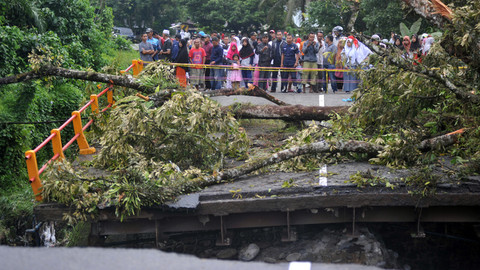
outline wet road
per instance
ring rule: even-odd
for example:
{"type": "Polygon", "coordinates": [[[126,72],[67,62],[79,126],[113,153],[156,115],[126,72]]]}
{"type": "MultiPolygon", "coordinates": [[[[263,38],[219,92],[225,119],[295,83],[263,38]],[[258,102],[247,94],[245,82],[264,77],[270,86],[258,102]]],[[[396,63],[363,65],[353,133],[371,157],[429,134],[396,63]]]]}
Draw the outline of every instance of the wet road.
{"type": "Polygon", "coordinates": [[[124,249],[102,248],[35,248],[13,247],[0,246],[0,269],[17,270],[24,269],[47,270],[85,270],[100,269],[104,270],[141,269],[154,269],[211,270],[224,270],[228,269],[249,270],[338,270],[371,270],[380,268],[356,265],[324,264],[299,263],[297,262],[277,264],[271,264],[254,262],[227,261],[207,259],[200,259],[193,256],[170,253],[149,249],[124,249]]]}

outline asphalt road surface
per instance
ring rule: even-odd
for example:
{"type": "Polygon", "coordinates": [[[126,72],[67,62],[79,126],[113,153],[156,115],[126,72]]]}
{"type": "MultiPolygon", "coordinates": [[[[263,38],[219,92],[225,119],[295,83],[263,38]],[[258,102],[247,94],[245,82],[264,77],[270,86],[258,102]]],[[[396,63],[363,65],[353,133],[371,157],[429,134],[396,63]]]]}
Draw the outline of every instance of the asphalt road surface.
{"type": "Polygon", "coordinates": [[[188,255],[181,255],[173,253],[168,253],[152,249],[124,249],[102,248],[38,248],[12,247],[0,246],[0,269],[11,270],[28,270],[32,269],[39,270],[89,270],[98,269],[107,270],[140,269],[144,270],[153,269],[198,270],[227,270],[231,269],[240,270],[347,270],[371,270],[380,268],[359,265],[329,264],[312,264],[308,262],[297,262],[277,264],[271,264],[255,262],[226,261],[222,260],[206,259],[200,259],[196,257],[188,255]]]}
{"type": "MultiPolygon", "coordinates": [[[[342,101],[351,97],[351,95],[344,92],[338,92],[334,94],[330,92],[326,94],[318,93],[277,93],[268,93],[273,96],[287,103],[292,105],[317,106],[322,106],[322,98],[324,101],[323,106],[349,106],[353,103],[351,102],[342,101]]],[[[275,104],[265,99],[260,97],[246,96],[221,96],[217,97],[212,98],[217,101],[223,106],[228,106],[232,104],[237,102],[244,103],[250,103],[254,105],[272,105],[275,104]]]]}

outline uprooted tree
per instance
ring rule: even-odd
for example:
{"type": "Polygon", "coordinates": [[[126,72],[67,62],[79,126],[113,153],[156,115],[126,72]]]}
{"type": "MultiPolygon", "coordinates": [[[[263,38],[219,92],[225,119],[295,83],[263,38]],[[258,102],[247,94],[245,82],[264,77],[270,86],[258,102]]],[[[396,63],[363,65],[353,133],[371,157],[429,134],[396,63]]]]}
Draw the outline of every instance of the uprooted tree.
{"type": "MultiPolygon", "coordinates": [[[[376,47],[360,36],[375,52],[368,61],[374,66],[359,73],[364,83],[354,94],[356,103],[347,111],[331,114],[329,123],[322,125],[313,124],[285,141],[281,151],[261,156],[248,156],[249,139],[233,115],[235,108],[222,109],[205,95],[193,90],[173,91],[168,70],[160,66],[163,71],[155,72],[138,80],[128,79],[137,86],[124,85],[138,90],[149,89],[149,101],[135,97],[129,97],[119,101],[116,108],[108,116],[97,121],[95,136],[103,147],[93,163],[110,171],[108,177],[89,176],[77,171],[68,163],[57,164],[56,169],[48,171],[44,183],[43,198],[75,207],[70,221],[84,218],[95,213],[99,207],[114,206],[121,217],[137,213],[141,207],[161,204],[181,194],[226,180],[231,181],[259,169],[280,170],[302,170],[314,168],[320,164],[347,159],[360,159],[395,167],[428,166],[437,162],[440,156],[449,156],[455,167],[451,172],[459,178],[478,171],[480,157],[479,98],[477,90],[480,72],[480,29],[476,26],[480,16],[480,4],[476,1],[468,1],[463,7],[447,7],[439,1],[404,1],[418,13],[444,30],[444,36],[420,62],[402,57],[400,52],[393,48],[383,49],[376,47]],[[248,159],[242,166],[226,168],[224,165],[226,157],[248,159]]],[[[245,89],[240,91],[227,91],[223,94],[259,93],[268,99],[264,92],[245,89]]],[[[243,106],[244,114],[259,108],[243,106]]],[[[274,115],[280,115],[282,110],[277,108],[274,115]]]]}

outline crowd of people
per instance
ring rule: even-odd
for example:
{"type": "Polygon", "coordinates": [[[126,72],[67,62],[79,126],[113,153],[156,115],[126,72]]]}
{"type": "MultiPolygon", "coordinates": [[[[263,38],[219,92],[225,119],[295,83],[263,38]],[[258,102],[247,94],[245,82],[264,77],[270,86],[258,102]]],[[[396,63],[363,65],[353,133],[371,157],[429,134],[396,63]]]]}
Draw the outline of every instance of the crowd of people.
{"type": "MultiPolygon", "coordinates": [[[[145,64],[162,59],[176,64],[176,74],[182,86],[189,84],[200,90],[216,90],[224,88],[237,88],[252,83],[267,91],[274,92],[279,88],[281,92],[290,92],[307,93],[307,86],[310,93],[327,92],[329,82],[333,93],[342,90],[347,93],[355,90],[360,82],[356,74],[357,69],[365,68],[366,60],[372,52],[368,47],[353,36],[344,36],[342,27],[337,26],[327,36],[321,31],[310,33],[302,38],[286,32],[271,30],[262,34],[253,32],[248,36],[243,37],[234,33],[228,34],[212,32],[209,36],[202,31],[193,35],[182,32],[171,39],[169,30],[163,30],[161,37],[150,28],[146,30],[139,45],[140,57],[145,64]]],[[[372,44],[386,48],[388,43],[400,50],[403,56],[420,60],[429,51],[434,39],[427,34],[401,37],[392,32],[390,40],[382,39],[376,34],[372,36],[372,44]]]]}

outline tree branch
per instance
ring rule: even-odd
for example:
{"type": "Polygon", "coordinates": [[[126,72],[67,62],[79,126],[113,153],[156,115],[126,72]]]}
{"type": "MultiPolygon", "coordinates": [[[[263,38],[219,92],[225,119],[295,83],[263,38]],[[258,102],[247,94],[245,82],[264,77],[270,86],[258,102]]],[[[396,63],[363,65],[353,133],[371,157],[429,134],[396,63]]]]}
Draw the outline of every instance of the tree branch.
{"type": "Polygon", "coordinates": [[[300,147],[296,147],[277,152],[268,157],[246,163],[240,166],[220,172],[215,176],[205,179],[203,185],[206,186],[215,184],[223,180],[233,180],[257,170],[261,168],[294,158],[295,157],[308,154],[331,153],[365,153],[373,155],[377,155],[379,151],[383,150],[383,147],[378,145],[366,142],[350,140],[351,141],[342,141],[335,143],[331,143],[324,141],[308,144],[300,147]]]}
{"type": "Polygon", "coordinates": [[[480,97],[474,94],[469,91],[457,86],[453,83],[445,76],[419,63],[415,66],[412,62],[409,62],[405,60],[399,61],[398,59],[391,56],[392,51],[389,51],[374,45],[373,45],[367,37],[362,35],[358,35],[357,38],[374,52],[380,55],[385,57],[388,63],[408,71],[426,76],[433,79],[442,84],[456,96],[459,100],[463,100],[475,104],[480,104],[480,97]]]}
{"type": "Polygon", "coordinates": [[[335,106],[329,107],[307,106],[298,105],[290,106],[264,105],[257,105],[235,104],[234,105],[222,107],[222,111],[227,112],[231,112],[236,118],[253,119],[277,119],[289,121],[295,121],[310,120],[321,121],[330,119],[329,115],[332,113],[342,113],[347,112],[349,106],[335,106]]]}
{"type": "Polygon", "coordinates": [[[234,89],[222,89],[206,93],[206,95],[210,97],[221,96],[242,95],[261,97],[262,97],[278,105],[282,106],[289,105],[289,104],[282,101],[274,97],[269,94],[264,90],[255,85],[249,84],[249,85],[248,89],[244,88],[234,89]]]}
{"type": "Polygon", "coordinates": [[[150,93],[155,90],[144,86],[138,82],[134,79],[126,76],[120,76],[101,73],[89,71],[81,71],[52,66],[50,65],[46,65],[41,67],[36,71],[32,71],[24,73],[3,78],[0,78],[0,85],[16,83],[37,79],[44,77],[52,76],[56,76],[65,78],[78,79],[89,81],[101,82],[130,88],[138,90],[142,92],[150,93]]]}
{"type": "MultiPolygon", "coordinates": [[[[221,181],[226,180],[234,180],[264,167],[268,166],[300,156],[305,155],[309,155],[325,153],[365,153],[371,156],[375,156],[380,152],[384,150],[383,146],[363,141],[348,140],[350,141],[341,141],[334,143],[323,141],[307,144],[299,147],[295,147],[277,152],[267,157],[252,161],[236,167],[218,173],[211,177],[203,179],[202,187],[216,184],[221,181]]],[[[464,131],[463,129],[450,133],[422,141],[415,147],[422,151],[428,151],[440,146],[448,146],[453,144],[464,131]]]]}
{"type": "MultiPolygon", "coordinates": [[[[440,10],[437,10],[433,4],[428,0],[401,0],[404,2],[414,10],[418,14],[429,21],[431,23],[440,28],[444,28],[445,25],[450,22],[447,18],[442,15],[440,10]]],[[[442,1],[435,0],[435,2],[440,2],[442,1]]]]}

